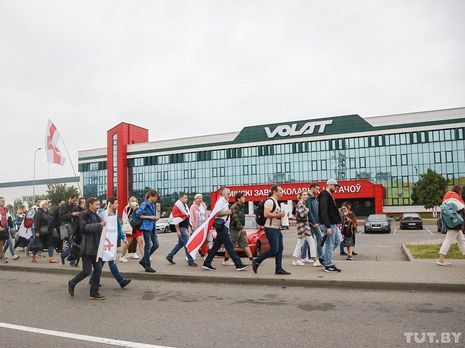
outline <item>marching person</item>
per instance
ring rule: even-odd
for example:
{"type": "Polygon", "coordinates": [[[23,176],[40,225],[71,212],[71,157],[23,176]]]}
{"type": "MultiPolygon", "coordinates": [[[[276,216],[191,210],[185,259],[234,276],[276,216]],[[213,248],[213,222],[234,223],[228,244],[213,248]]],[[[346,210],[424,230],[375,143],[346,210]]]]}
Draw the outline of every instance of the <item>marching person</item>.
{"type": "Polygon", "coordinates": [[[100,219],[97,213],[101,203],[95,198],[89,198],[87,202],[87,209],[81,213],[79,218],[80,224],[80,228],[79,229],[82,236],[80,253],[81,255],[83,270],[68,282],[68,291],[71,296],[74,296],[74,289],[77,284],[84,279],[92,274],[90,290],[90,299],[97,300],[104,300],[106,296],[102,296],[99,292],[99,287],[102,268],[101,263],[97,261],[97,254],[102,230],[106,223],[100,219]]]}
{"type": "Polygon", "coordinates": [[[264,260],[271,257],[275,256],[275,274],[280,275],[290,275],[290,272],[285,271],[282,267],[282,255],[284,247],[283,244],[283,236],[280,229],[281,223],[281,219],[285,214],[285,212],[281,211],[278,200],[283,196],[283,190],[280,186],[274,185],[271,189],[271,194],[269,198],[267,198],[264,204],[264,216],[266,219],[265,226],[265,233],[270,245],[270,249],[253,260],[253,269],[254,273],[257,273],[258,268],[264,260]]]}
{"type": "Polygon", "coordinates": [[[310,255],[313,262],[313,266],[316,267],[321,266],[321,264],[318,260],[316,243],[312,235],[309,220],[309,210],[310,210],[307,206],[307,201],[310,193],[304,191],[298,195],[299,200],[296,209],[296,214],[297,229],[298,239],[293,255],[293,260],[292,265],[299,266],[306,265],[300,259],[302,247],[305,240],[309,244],[310,250],[310,255]]]}
{"type": "Polygon", "coordinates": [[[338,247],[342,240],[342,236],[338,226],[341,222],[341,217],[337,208],[333,195],[339,186],[338,182],[334,179],[329,179],[326,183],[326,188],[322,191],[318,197],[319,205],[319,220],[322,231],[326,234],[326,238],[323,256],[324,272],[341,272],[341,270],[334,265],[332,258],[333,250],[338,247]]]}
{"type": "MultiPolygon", "coordinates": [[[[446,237],[439,251],[439,260],[435,263],[439,266],[451,266],[450,262],[446,261],[446,257],[451,245],[457,243],[462,255],[465,255],[465,238],[463,232],[465,223],[463,222],[454,227],[449,227],[445,222],[444,224],[447,228],[446,237]]],[[[457,185],[452,187],[451,191],[446,192],[445,196],[443,198],[443,204],[447,204],[453,207],[456,213],[462,217],[462,222],[464,219],[465,203],[461,195],[462,191],[461,187],[457,185]]],[[[441,212],[441,218],[444,219],[443,212],[441,212]]]]}
{"type": "Polygon", "coordinates": [[[189,253],[187,249],[187,243],[189,239],[189,228],[190,224],[189,219],[189,209],[187,205],[188,197],[186,193],[182,192],[179,195],[179,196],[172,209],[169,222],[170,225],[174,226],[178,238],[178,242],[171,251],[166,257],[167,261],[171,264],[175,264],[173,259],[177,252],[183,248],[185,252],[187,260],[188,266],[192,267],[196,267],[198,266],[195,261],[189,253]]]}
{"type": "Polygon", "coordinates": [[[14,218],[12,215],[13,211],[13,207],[11,205],[7,205],[6,209],[6,213],[8,230],[8,238],[5,242],[3,249],[4,254],[8,248],[9,251],[12,256],[13,260],[17,260],[21,257],[16,253],[15,246],[15,242],[14,238],[15,228],[14,218]]]}
{"type": "MultiPolygon", "coordinates": [[[[69,257],[71,250],[70,246],[73,239],[74,232],[79,224],[79,217],[80,213],[76,204],[78,199],[78,194],[71,194],[68,199],[59,209],[59,214],[60,226],[64,226],[68,231],[68,248],[60,254],[62,264],[65,264],[65,259],[69,257]]],[[[70,261],[70,266],[75,266],[76,261],[70,261]]]]}
{"type": "MultiPolygon", "coordinates": [[[[196,231],[207,219],[208,217],[206,204],[203,201],[203,194],[195,194],[194,201],[190,208],[190,223],[192,228],[192,232],[196,231]]],[[[213,240],[212,233],[208,233],[206,240],[200,248],[200,254],[206,256],[208,253],[208,249],[212,246],[213,240]]]]}
{"type": "MultiPolygon", "coordinates": [[[[34,216],[35,238],[39,238],[44,248],[48,248],[49,263],[57,263],[58,261],[53,258],[54,249],[53,240],[52,227],[53,229],[53,217],[49,211],[49,202],[43,199],[39,204],[39,208],[34,216]]],[[[32,251],[32,262],[37,264],[37,260],[36,256],[38,251],[32,251]]]]}
{"type": "MultiPolygon", "coordinates": [[[[121,288],[125,288],[132,280],[123,277],[119,271],[115,260],[109,260],[108,263],[111,272],[113,276],[120,286],[121,288]]],[[[99,214],[99,216],[102,221],[106,221],[108,216],[113,216],[117,215],[118,207],[118,201],[112,197],[107,199],[107,209],[99,214]]],[[[119,220],[117,220],[117,228],[119,237],[126,246],[129,245],[125,235],[122,230],[119,220]]],[[[99,261],[101,265],[102,270],[105,263],[100,257],[99,261]]],[[[92,283],[92,275],[90,281],[92,283]]],[[[115,257],[116,260],[116,254],[115,257]]]]}
{"type": "MultiPolygon", "coordinates": [[[[244,207],[246,199],[244,192],[238,192],[235,196],[235,203],[231,207],[230,235],[231,241],[236,246],[236,242],[240,248],[244,249],[244,251],[249,260],[252,262],[253,258],[248,242],[247,235],[244,229],[245,224],[245,220],[244,207]]],[[[225,253],[225,257],[222,265],[234,265],[234,263],[229,260],[229,254],[225,253]]]]}
{"type": "Polygon", "coordinates": [[[216,214],[214,222],[214,227],[217,233],[216,239],[214,241],[213,245],[203,263],[203,269],[211,271],[217,269],[211,265],[214,257],[221,246],[223,244],[234,263],[237,271],[243,271],[249,266],[242,263],[241,259],[237,255],[234,250],[234,247],[229,236],[229,230],[231,210],[229,210],[229,204],[228,204],[231,192],[229,188],[223,188],[221,191],[221,196],[216,203],[215,208],[218,207],[225,206],[216,214]]]}
{"type": "Polygon", "coordinates": [[[0,263],[8,263],[7,259],[4,256],[4,246],[5,240],[9,239],[8,238],[8,227],[7,216],[7,212],[5,208],[5,201],[4,197],[0,197],[0,230],[2,237],[1,239],[0,237],[0,263]]]}
{"type": "MultiPolygon", "coordinates": [[[[126,234],[127,244],[125,243],[122,247],[121,256],[118,261],[125,263],[129,261],[126,255],[134,239],[136,240],[139,250],[142,256],[144,253],[144,241],[142,232],[138,229],[134,229],[130,224],[130,221],[133,215],[139,207],[138,201],[136,197],[131,197],[129,200],[127,205],[124,209],[122,218],[123,224],[122,228],[124,233],[126,234]]],[[[134,252],[131,258],[135,259],[139,259],[137,252],[134,252]]]]}
{"type": "MultiPolygon", "coordinates": [[[[310,185],[309,190],[309,197],[307,201],[307,206],[309,209],[309,221],[313,236],[316,241],[317,248],[317,252],[319,259],[320,263],[322,263],[323,249],[321,244],[323,236],[319,223],[319,219],[318,216],[319,212],[319,208],[318,197],[320,193],[320,187],[318,183],[315,182],[310,185]]],[[[309,251],[308,244],[306,241],[304,244],[304,252],[301,259],[307,260],[307,256],[309,251]]]]}
{"type": "Polygon", "coordinates": [[[344,237],[344,242],[340,244],[348,248],[348,252],[347,261],[353,261],[353,254],[354,236],[357,230],[357,219],[355,215],[351,210],[351,206],[349,202],[344,202],[341,207],[342,211],[341,215],[342,219],[342,234],[344,237]]]}
{"type": "Polygon", "coordinates": [[[159,198],[158,192],[152,189],[148,191],[145,196],[145,200],[137,210],[135,213],[135,217],[141,220],[140,230],[142,231],[145,245],[144,248],[144,257],[139,262],[146,272],[153,273],[157,272],[151,267],[151,255],[158,249],[159,245],[158,239],[156,233],[156,221],[158,218],[156,215],[156,208],[155,203],[159,198]]]}

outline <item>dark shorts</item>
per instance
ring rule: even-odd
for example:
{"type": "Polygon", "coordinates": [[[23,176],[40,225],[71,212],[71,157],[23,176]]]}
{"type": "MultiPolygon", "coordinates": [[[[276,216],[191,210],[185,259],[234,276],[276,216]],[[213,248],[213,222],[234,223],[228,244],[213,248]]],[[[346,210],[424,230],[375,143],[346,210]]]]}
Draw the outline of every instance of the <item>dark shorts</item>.
{"type": "Polygon", "coordinates": [[[343,242],[345,247],[354,246],[354,238],[352,237],[345,237],[344,241],[343,242]]]}
{"type": "Polygon", "coordinates": [[[235,244],[237,243],[240,248],[245,248],[249,246],[246,233],[242,231],[232,231],[231,229],[230,234],[230,238],[233,244],[235,244]]]}

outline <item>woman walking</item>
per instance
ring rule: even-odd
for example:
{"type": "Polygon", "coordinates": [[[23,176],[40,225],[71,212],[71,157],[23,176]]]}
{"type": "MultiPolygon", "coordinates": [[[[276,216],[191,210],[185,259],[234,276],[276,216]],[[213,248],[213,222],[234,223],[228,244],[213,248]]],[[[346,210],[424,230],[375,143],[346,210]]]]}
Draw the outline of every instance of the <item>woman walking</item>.
{"type": "Polygon", "coordinates": [[[302,246],[304,245],[305,240],[309,243],[310,249],[311,258],[313,261],[313,266],[315,267],[322,266],[318,259],[316,244],[311,231],[310,224],[308,218],[309,209],[306,204],[309,196],[308,192],[303,192],[297,196],[299,200],[297,204],[295,216],[296,215],[298,240],[293,254],[293,260],[292,265],[299,266],[306,265],[300,259],[302,246]]]}
{"type": "MultiPolygon", "coordinates": [[[[58,261],[53,258],[54,249],[53,242],[53,236],[52,232],[53,224],[53,217],[49,211],[49,204],[47,200],[42,200],[39,204],[39,208],[34,216],[35,238],[38,238],[41,243],[43,247],[48,249],[49,263],[57,263],[58,261]]],[[[32,251],[32,262],[37,264],[37,259],[36,257],[38,250],[32,251]]]]}
{"type": "Polygon", "coordinates": [[[340,244],[348,248],[348,255],[346,260],[353,261],[353,255],[354,237],[357,230],[357,219],[354,213],[350,210],[351,206],[348,202],[343,203],[341,208],[342,210],[341,214],[342,222],[342,228],[341,232],[344,237],[344,242],[340,244]]]}
{"type": "MultiPolygon", "coordinates": [[[[122,226],[123,232],[125,233],[128,243],[122,246],[122,254],[118,261],[125,263],[128,262],[127,254],[129,247],[132,243],[134,239],[137,241],[137,245],[142,256],[144,255],[144,242],[143,235],[140,229],[135,229],[131,226],[130,221],[133,215],[137,210],[139,206],[138,201],[136,197],[131,197],[128,202],[127,206],[124,208],[122,218],[123,225],[122,226]]],[[[133,256],[132,258],[138,259],[137,253],[135,252],[136,257],[133,256]]]]}
{"type": "MultiPolygon", "coordinates": [[[[462,255],[465,255],[465,238],[463,233],[464,225],[463,221],[464,217],[465,202],[461,196],[462,190],[460,186],[454,185],[450,191],[446,193],[443,199],[443,205],[447,205],[453,209],[462,219],[462,223],[456,225],[451,227],[446,223],[443,224],[447,226],[447,230],[446,237],[440,249],[439,254],[439,260],[435,263],[439,266],[451,266],[450,262],[446,261],[446,257],[451,245],[457,243],[462,255]]],[[[441,218],[444,220],[445,219],[444,212],[441,212],[441,218]]]]}

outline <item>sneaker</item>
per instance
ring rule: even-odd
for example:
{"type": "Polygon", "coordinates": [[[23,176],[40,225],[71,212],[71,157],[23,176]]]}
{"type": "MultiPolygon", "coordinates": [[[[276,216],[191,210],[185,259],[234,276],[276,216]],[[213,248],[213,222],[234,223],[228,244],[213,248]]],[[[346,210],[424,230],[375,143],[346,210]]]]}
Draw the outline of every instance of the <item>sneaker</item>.
{"type": "Polygon", "coordinates": [[[312,263],[312,260],[308,259],[310,258],[306,258],[299,261],[303,262],[304,264],[308,264],[312,263]]]}
{"type": "Polygon", "coordinates": [[[94,294],[96,295],[91,295],[90,294],[89,299],[94,300],[105,300],[105,296],[98,294],[94,294]]]}
{"type": "Polygon", "coordinates": [[[203,264],[203,269],[205,270],[207,270],[212,271],[217,269],[210,264],[203,264]]]}
{"type": "Polygon", "coordinates": [[[290,275],[291,273],[286,271],[283,269],[280,270],[275,272],[276,275],[290,275]]]}
{"type": "Polygon", "coordinates": [[[313,263],[313,267],[318,267],[322,266],[322,265],[319,260],[315,260],[313,263]]]}
{"type": "Polygon", "coordinates": [[[122,289],[126,287],[132,280],[130,279],[124,279],[120,284],[120,286],[122,289]]]}
{"type": "Polygon", "coordinates": [[[145,268],[145,272],[152,273],[156,273],[156,271],[151,267],[147,267],[149,268],[145,268]]]}
{"type": "Polygon", "coordinates": [[[189,265],[187,266],[192,267],[198,267],[198,264],[194,262],[191,262],[187,264],[189,265]]]}
{"type": "Polygon", "coordinates": [[[322,265],[324,264],[324,260],[321,256],[318,260],[322,265]]]}
{"type": "Polygon", "coordinates": [[[438,261],[436,261],[436,265],[440,266],[451,267],[452,265],[452,264],[446,261],[442,262],[438,261]]]}
{"type": "Polygon", "coordinates": [[[344,251],[339,254],[342,256],[347,256],[348,254],[344,251]]]}
{"type": "Polygon", "coordinates": [[[17,260],[21,257],[20,256],[16,254],[13,256],[13,260],[17,260]]]}
{"type": "Polygon", "coordinates": [[[139,262],[139,263],[145,270],[145,266],[144,259],[141,259],[139,262]]]}
{"type": "Polygon", "coordinates": [[[234,262],[230,259],[226,260],[223,260],[222,264],[224,265],[222,266],[234,266],[234,262]]]}
{"type": "Polygon", "coordinates": [[[119,262],[126,263],[128,262],[128,260],[126,256],[122,256],[119,258],[119,262]]]}
{"type": "Polygon", "coordinates": [[[340,272],[341,270],[337,268],[333,265],[332,266],[326,267],[324,269],[325,272],[340,272]]]}
{"type": "Polygon", "coordinates": [[[252,262],[252,268],[254,273],[257,274],[258,267],[261,265],[256,261],[256,260],[255,258],[252,262]]]}
{"type": "Polygon", "coordinates": [[[0,263],[6,263],[4,264],[8,263],[7,259],[5,258],[1,258],[0,261],[0,263]]]}
{"type": "Polygon", "coordinates": [[[349,255],[350,256],[347,256],[346,260],[349,261],[353,261],[353,257],[349,255]]]}
{"type": "Polygon", "coordinates": [[[247,264],[243,264],[239,265],[237,268],[236,266],[236,271],[242,271],[247,269],[249,265],[247,264]]]}
{"type": "Polygon", "coordinates": [[[75,287],[71,286],[70,282],[68,282],[68,292],[70,295],[70,296],[74,297],[74,288],[75,287]]]}
{"type": "Polygon", "coordinates": [[[173,260],[173,257],[167,256],[166,259],[169,263],[173,265],[176,264],[173,260]]]}
{"type": "Polygon", "coordinates": [[[293,260],[292,263],[293,266],[303,266],[306,264],[304,263],[300,260],[293,260]]]}
{"type": "Polygon", "coordinates": [[[353,256],[357,256],[358,254],[358,252],[357,254],[354,250],[352,253],[353,256]]]}
{"type": "Polygon", "coordinates": [[[133,253],[131,257],[131,259],[139,259],[140,258],[137,253],[133,253]]]}

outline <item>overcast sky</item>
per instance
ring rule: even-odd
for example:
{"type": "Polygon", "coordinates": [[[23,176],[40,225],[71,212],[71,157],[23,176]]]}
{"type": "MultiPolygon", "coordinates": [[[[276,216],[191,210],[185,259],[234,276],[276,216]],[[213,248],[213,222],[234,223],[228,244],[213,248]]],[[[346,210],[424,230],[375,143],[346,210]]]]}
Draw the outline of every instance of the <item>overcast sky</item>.
{"type": "MultiPolygon", "coordinates": [[[[363,117],[368,116],[465,106],[465,0],[418,1],[269,1],[95,1],[16,1],[0,0],[0,129],[3,146],[0,169],[0,182],[32,179],[33,149],[44,145],[47,118],[51,119],[59,129],[76,164],[78,150],[105,147],[106,131],[123,120],[148,128],[150,141],[239,130],[248,125],[357,113],[363,117]]],[[[38,154],[37,178],[71,176],[72,172],[68,162],[63,168],[56,165],[48,166],[43,152],[38,154]]]]}

